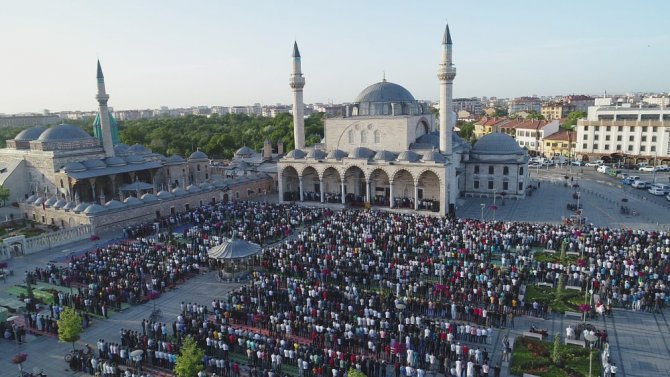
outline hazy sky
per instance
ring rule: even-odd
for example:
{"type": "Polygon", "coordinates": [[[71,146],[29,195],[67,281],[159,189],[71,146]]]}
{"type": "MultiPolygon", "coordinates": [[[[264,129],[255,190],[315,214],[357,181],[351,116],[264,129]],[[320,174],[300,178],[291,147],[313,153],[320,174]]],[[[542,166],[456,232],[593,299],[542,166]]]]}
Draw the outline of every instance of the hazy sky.
{"type": "Polygon", "coordinates": [[[667,26],[670,1],[597,1],[593,0],[533,1],[498,0],[492,1],[400,1],[392,0],[322,1],[318,0],[232,1],[182,1],[0,0],[0,113],[95,109],[95,66],[98,56],[102,63],[111,105],[117,110],[170,106],[271,104],[292,102],[288,84],[293,40],[298,40],[306,79],[305,102],[352,101],[365,86],[381,80],[383,70],[388,80],[403,85],[418,99],[438,99],[437,70],[445,21],[449,22],[454,43],[454,62],[458,71],[454,86],[454,96],[512,96],[670,90],[667,66],[670,61],[670,30],[667,26]]]}

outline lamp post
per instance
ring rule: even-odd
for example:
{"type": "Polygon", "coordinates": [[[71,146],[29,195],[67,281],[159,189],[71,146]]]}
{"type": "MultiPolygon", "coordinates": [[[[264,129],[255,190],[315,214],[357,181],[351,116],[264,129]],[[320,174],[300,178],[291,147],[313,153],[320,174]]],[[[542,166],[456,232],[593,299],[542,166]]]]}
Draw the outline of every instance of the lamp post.
{"type": "Polygon", "coordinates": [[[144,352],[142,349],[136,349],[130,353],[132,360],[136,362],[138,375],[142,374],[141,373],[141,364],[142,356],[144,352]]]}
{"type": "Polygon", "coordinates": [[[589,377],[593,376],[592,375],[592,354],[593,342],[597,341],[597,337],[596,335],[591,333],[592,332],[587,332],[584,336],[585,340],[588,342],[589,354],[589,377]]]}
{"type": "Polygon", "coordinates": [[[399,302],[395,304],[396,308],[399,312],[399,322],[402,323],[402,319],[403,311],[405,310],[406,306],[406,305],[404,302],[400,301],[399,302]]]}
{"type": "Polygon", "coordinates": [[[483,223],[484,219],[484,214],[485,204],[483,203],[480,204],[481,210],[481,220],[483,223]]]}

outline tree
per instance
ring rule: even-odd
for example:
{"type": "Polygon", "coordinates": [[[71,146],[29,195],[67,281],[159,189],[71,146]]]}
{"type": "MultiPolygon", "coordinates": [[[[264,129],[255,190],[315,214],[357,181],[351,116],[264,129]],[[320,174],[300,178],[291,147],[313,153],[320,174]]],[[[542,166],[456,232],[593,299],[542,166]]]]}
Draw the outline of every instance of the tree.
{"type": "Polygon", "coordinates": [[[556,333],[554,340],[552,354],[552,359],[554,363],[555,364],[560,366],[562,363],[560,349],[560,333],[556,333]]]}
{"type": "Polygon", "coordinates": [[[200,349],[192,337],[188,336],[184,341],[179,354],[176,359],[174,371],[177,377],[196,377],[200,371],[204,370],[203,362],[204,350],[200,349]]]}
{"type": "Polygon", "coordinates": [[[460,126],[459,136],[465,139],[466,140],[472,140],[474,136],[474,132],[475,126],[474,122],[466,122],[461,125],[460,126]]]}
{"type": "Polygon", "coordinates": [[[83,329],[82,318],[77,314],[73,308],[66,307],[60,314],[60,318],[57,322],[58,326],[58,335],[60,341],[72,343],[73,349],[75,348],[74,343],[80,339],[80,335],[83,329]]]}
{"type": "Polygon", "coordinates": [[[2,206],[4,206],[6,201],[9,199],[10,195],[10,190],[2,185],[0,185],[0,202],[2,202],[2,206]]]}
{"type": "Polygon", "coordinates": [[[538,113],[534,111],[531,111],[527,117],[524,119],[546,120],[545,119],[545,117],[541,114],[538,113]]]}
{"type": "Polygon", "coordinates": [[[349,369],[348,374],[347,372],[348,377],[366,377],[366,375],[360,371],[354,368],[350,368],[352,369],[349,369]]]}
{"type": "Polygon", "coordinates": [[[587,113],[582,111],[574,111],[569,113],[566,120],[561,126],[564,130],[568,130],[569,131],[574,129],[574,127],[579,119],[587,117],[587,113]]]}

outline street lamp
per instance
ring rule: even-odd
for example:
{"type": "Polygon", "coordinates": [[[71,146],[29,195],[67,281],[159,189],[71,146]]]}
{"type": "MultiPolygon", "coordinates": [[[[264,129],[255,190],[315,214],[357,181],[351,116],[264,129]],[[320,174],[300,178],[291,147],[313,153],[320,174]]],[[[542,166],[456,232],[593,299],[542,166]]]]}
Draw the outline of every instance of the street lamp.
{"type": "Polygon", "coordinates": [[[403,312],[406,308],[406,304],[404,302],[400,301],[395,304],[396,308],[399,312],[399,322],[402,323],[402,316],[403,312]]]}
{"type": "Polygon", "coordinates": [[[597,341],[597,336],[589,331],[584,334],[584,339],[588,342],[589,354],[589,377],[593,376],[592,375],[592,358],[593,342],[597,341]]]}
{"type": "Polygon", "coordinates": [[[483,223],[484,219],[484,214],[485,204],[483,203],[480,204],[481,210],[481,220],[483,223]]]}
{"type": "Polygon", "coordinates": [[[133,361],[135,361],[137,366],[137,372],[139,376],[141,373],[141,364],[142,356],[144,352],[142,349],[137,349],[129,353],[133,361]]]}

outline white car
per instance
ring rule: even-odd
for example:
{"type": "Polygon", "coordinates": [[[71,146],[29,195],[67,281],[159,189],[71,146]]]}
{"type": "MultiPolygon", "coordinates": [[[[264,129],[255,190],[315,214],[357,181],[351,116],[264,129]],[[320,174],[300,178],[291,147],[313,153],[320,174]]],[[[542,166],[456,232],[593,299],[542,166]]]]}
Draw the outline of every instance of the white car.
{"type": "Polygon", "coordinates": [[[644,181],[640,180],[637,180],[633,182],[631,186],[635,188],[642,189],[647,188],[650,186],[649,182],[644,181]]]}
{"type": "Polygon", "coordinates": [[[657,186],[653,186],[648,189],[648,192],[652,194],[657,196],[666,195],[666,191],[662,188],[657,186]]]}
{"type": "Polygon", "coordinates": [[[646,172],[652,172],[656,171],[656,168],[652,166],[643,166],[645,167],[641,167],[637,170],[641,171],[646,172]]]}
{"type": "Polygon", "coordinates": [[[601,165],[600,163],[596,162],[588,162],[584,164],[584,166],[589,167],[596,167],[601,165]]]}

